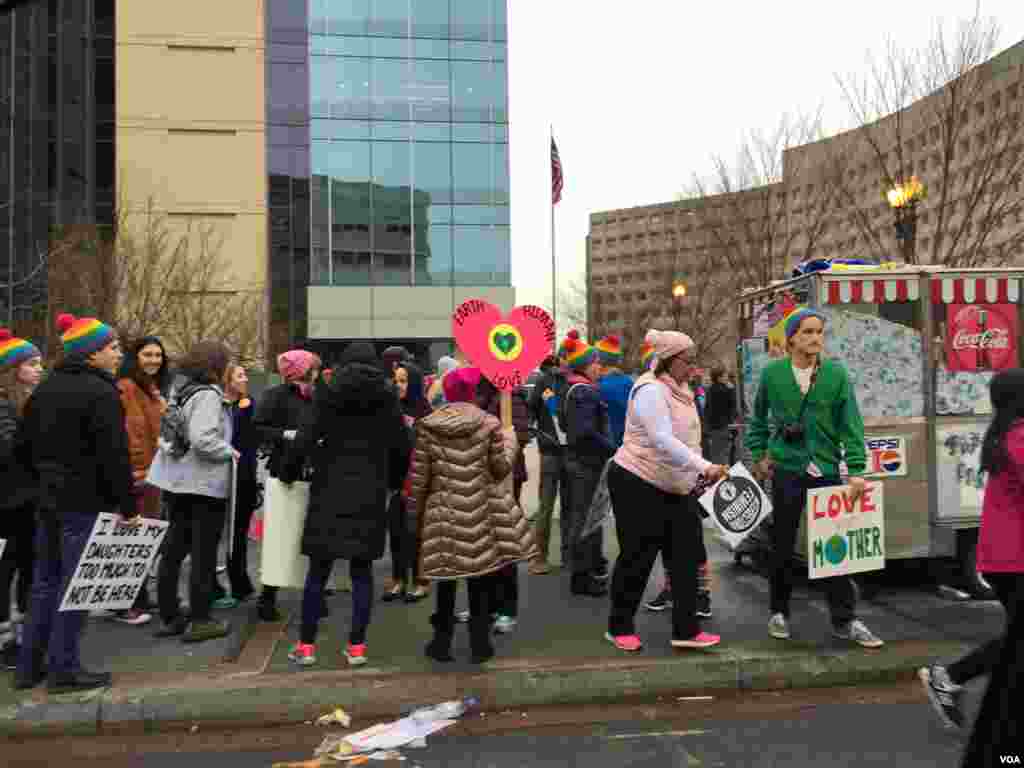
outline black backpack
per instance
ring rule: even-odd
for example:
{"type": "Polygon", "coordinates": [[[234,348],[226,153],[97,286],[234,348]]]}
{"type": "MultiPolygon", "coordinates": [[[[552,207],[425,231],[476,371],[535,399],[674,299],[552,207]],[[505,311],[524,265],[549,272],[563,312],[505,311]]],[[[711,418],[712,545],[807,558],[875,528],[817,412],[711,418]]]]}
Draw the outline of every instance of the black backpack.
{"type": "Polygon", "coordinates": [[[204,390],[217,391],[211,385],[187,384],[174,394],[161,420],[159,443],[161,449],[173,458],[179,459],[189,452],[188,425],[183,410],[186,403],[196,394],[204,390]]]}

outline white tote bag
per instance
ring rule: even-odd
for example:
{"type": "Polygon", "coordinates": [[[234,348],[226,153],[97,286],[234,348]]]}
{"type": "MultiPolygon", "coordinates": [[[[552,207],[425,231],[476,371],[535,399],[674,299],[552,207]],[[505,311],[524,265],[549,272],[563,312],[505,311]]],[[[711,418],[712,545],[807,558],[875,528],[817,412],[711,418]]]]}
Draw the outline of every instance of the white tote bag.
{"type": "MultiPolygon", "coordinates": [[[[309,561],[308,557],[301,554],[301,543],[308,507],[310,488],[310,482],[295,482],[289,486],[269,476],[266,481],[266,488],[261,556],[261,583],[272,586],[300,589],[304,587],[309,561]]],[[[335,589],[333,574],[326,588],[335,589]]]]}

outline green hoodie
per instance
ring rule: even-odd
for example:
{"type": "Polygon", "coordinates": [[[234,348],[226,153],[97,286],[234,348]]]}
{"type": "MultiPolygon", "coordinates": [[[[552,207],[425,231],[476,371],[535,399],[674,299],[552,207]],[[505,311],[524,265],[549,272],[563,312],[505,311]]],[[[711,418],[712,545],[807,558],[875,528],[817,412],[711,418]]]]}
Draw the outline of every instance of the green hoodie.
{"type": "Polygon", "coordinates": [[[782,425],[795,423],[799,415],[803,396],[793,372],[790,358],[785,358],[771,363],[763,369],[755,400],[753,412],[746,432],[745,443],[756,463],[767,453],[782,470],[803,474],[811,461],[827,476],[838,476],[843,449],[850,476],[864,475],[866,467],[863,423],[854,392],[845,368],[840,363],[822,358],[816,380],[809,394],[802,422],[805,428],[805,440],[796,444],[784,442],[782,435],[782,425]]]}

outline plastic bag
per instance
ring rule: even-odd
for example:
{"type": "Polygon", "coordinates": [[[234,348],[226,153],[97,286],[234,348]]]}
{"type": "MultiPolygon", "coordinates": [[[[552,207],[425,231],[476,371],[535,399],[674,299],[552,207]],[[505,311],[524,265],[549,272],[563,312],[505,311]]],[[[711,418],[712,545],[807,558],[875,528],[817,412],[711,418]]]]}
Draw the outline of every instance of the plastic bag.
{"type": "Polygon", "coordinates": [[[581,530],[580,539],[584,540],[599,530],[612,515],[612,505],[607,482],[608,472],[613,460],[609,460],[604,467],[581,530]]]}

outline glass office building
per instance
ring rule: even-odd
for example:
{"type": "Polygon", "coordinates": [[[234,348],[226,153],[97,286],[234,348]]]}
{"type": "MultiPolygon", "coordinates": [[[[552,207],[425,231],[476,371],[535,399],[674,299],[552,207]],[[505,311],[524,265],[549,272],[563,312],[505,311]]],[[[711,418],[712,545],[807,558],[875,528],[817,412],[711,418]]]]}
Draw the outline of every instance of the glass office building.
{"type": "MultiPolygon", "coordinates": [[[[382,344],[398,342],[424,351],[449,335],[440,322],[463,295],[502,289],[510,297],[508,92],[506,0],[310,0],[306,9],[308,58],[301,62],[294,47],[297,11],[281,10],[278,21],[268,24],[272,243],[272,283],[288,274],[300,281],[308,269],[309,297],[305,304],[291,287],[287,316],[294,335],[305,320],[311,343],[370,338],[382,344]],[[317,319],[317,307],[333,312],[338,301],[359,301],[368,296],[368,323],[353,316],[317,319]],[[302,93],[308,94],[308,129],[296,109],[302,93]],[[391,316],[408,308],[403,335],[391,316]],[[273,257],[286,241],[291,262],[273,257]],[[308,204],[308,222],[296,208],[308,204]]],[[[286,314],[281,300],[276,316],[283,321],[286,314]]]]}

